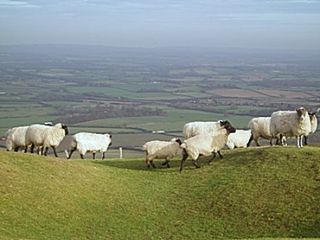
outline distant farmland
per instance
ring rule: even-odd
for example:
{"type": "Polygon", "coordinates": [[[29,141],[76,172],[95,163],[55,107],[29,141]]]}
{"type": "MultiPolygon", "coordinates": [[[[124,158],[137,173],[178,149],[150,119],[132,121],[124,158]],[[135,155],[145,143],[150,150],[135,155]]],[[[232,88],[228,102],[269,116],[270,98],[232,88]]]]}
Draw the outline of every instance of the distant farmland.
{"type": "MultiPolygon", "coordinates": [[[[49,121],[60,121],[69,125],[72,133],[82,131],[111,132],[116,135],[122,133],[143,133],[143,137],[136,135],[139,142],[157,137],[150,132],[160,130],[179,135],[185,122],[207,120],[229,119],[237,128],[246,128],[249,120],[254,116],[268,116],[274,111],[282,109],[286,110],[304,106],[311,110],[319,108],[320,74],[317,59],[308,57],[311,53],[307,53],[293,60],[288,52],[277,52],[277,60],[263,51],[252,54],[245,51],[236,53],[208,51],[204,54],[201,50],[190,52],[189,58],[184,57],[186,52],[178,49],[167,50],[163,49],[115,49],[102,47],[68,46],[55,46],[53,51],[51,46],[21,46],[9,47],[1,46],[0,51],[0,77],[1,81],[0,96],[0,136],[4,136],[7,129],[16,126],[49,121]],[[251,56],[262,56],[259,59],[251,56]],[[150,133],[146,139],[146,133],[150,133]]],[[[119,145],[130,142],[119,136],[119,145]]]]}

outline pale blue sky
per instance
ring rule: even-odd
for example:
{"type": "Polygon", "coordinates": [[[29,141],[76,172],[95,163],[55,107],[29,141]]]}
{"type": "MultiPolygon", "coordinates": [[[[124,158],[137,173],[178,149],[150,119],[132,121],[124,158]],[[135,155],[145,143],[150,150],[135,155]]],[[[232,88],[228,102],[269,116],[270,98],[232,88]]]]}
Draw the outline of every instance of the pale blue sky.
{"type": "Polygon", "coordinates": [[[320,0],[171,0],[41,0],[0,0],[0,44],[83,44],[134,47],[208,47],[216,48],[225,47],[248,48],[263,48],[320,49],[320,0]]]}

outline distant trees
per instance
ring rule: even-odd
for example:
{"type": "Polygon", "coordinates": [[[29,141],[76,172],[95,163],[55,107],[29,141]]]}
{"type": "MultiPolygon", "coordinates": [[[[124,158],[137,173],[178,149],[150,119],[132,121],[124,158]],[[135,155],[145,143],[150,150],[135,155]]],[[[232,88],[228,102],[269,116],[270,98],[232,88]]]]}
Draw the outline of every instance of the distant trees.
{"type": "Polygon", "coordinates": [[[112,118],[121,117],[129,117],[152,116],[164,116],[165,112],[161,109],[157,108],[144,107],[132,105],[133,104],[123,105],[100,104],[89,106],[85,106],[69,107],[71,106],[57,108],[53,115],[63,116],[54,121],[61,122],[65,122],[69,124],[73,124],[88,121],[100,119],[112,118]]]}

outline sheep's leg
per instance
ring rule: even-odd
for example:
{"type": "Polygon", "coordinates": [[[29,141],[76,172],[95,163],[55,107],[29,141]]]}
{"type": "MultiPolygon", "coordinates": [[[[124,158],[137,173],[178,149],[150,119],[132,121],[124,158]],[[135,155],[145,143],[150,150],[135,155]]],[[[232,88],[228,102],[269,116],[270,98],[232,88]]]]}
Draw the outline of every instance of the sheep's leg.
{"type": "Polygon", "coordinates": [[[259,141],[258,143],[258,138],[257,138],[255,139],[254,139],[256,146],[260,146],[259,141]]]}
{"type": "Polygon", "coordinates": [[[297,148],[300,148],[300,136],[297,136],[296,139],[296,144],[297,148]]]}
{"type": "Polygon", "coordinates": [[[181,160],[180,167],[180,174],[182,172],[184,163],[185,161],[188,157],[188,155],[185,149],[183,149],[183,156],[181,160]]]}
{"type": "Polygon", "coordinates": [[[198,157],[195,161],[193,158],[192,162],[193,164],[196,168],[200,168],[200,166],[198,164],[198,159],[199,159],[198,157]]]}
{"type": "Polygon", "coordinates": [[[269,142],[270,146],[273,146],[273,141],[272,143],[273,138],[270,138],[269,142]]]}
{"type": "Polygon", "coordinates": [[[47,147],[45,147],[44,154],[42,155],[47,156],[47,153],[49,148],[47,147]]]}
{"type": "Polygon", "coordinates": [[[287,141],[286,137],[282,135],[281,140],[281,142],[283,146],[287,146],[287,141]]]}
{"type": "Polygon", "coordinates": [[[37,154],[39,155],[43,155],[44,153],[44,148],[40,146],[37,148],[37,154]]]}
{"type": "Polygon", "coordinates": [[[18,152],[19,148],[19,146],[17,147],[15,147],[14,150],[16,152],[18,152]]]}
{"type": "Polygon", "coordinates": [[[28,147],[27,145],[24,150],[24,153],[27,153],[28,147]]]}
{"type": "Polygon", "coordinates": [[[247,144],[247,147],[249,147],[253,139],[253,135],[251,134],[250,138],[247,144]]]}
{"type": "Polygon", "coordinates": [[[84,159],[84,155],[82,154],[80,154],[81,159],[84,159]]]}
{"type": "Polygon", "coordinates": [[[223,157],[220,151],[217,151],[218,154],[221,159],[223,158],[223,157]]]}
{"type": "Polygon", "coordinates": [[[150,161],[152,167],[155,168],[156,168],[155,163],[154,165],[153,160],[150,161]]]}
{"type": "Polygon", "coordinates": [[[300,137],[300,146],[302,149],[303,145],[303,140],[304,136],[302,134],[300,137]]]}
{"type": "Polygon", "coordinates": [[[304,136],[304,145],[308,145],[308,137],[306,136],[304,136]]]}
{"type": "Polygon", "coordinates": [[[105,152],[103,152],[102,155],[102,160],[106,159],[105,158],[105,152]]]}
{"type": "Polygon", "coordinates": [[[72,148],[70,151],[70,153],[67,159],[70,159],[73,153],[76,149],[77,148],[72,148]]]}
{"type": "Polygon", "coordinates": [[[216,152],[212,152],[213,156],[212,154],[212,158],[209,159],[209,166],[211,164],[213,160],[216,156],[216,152]]]}
{"type": "Polygon", "coordinates": [[[54,152],[55,157],[58,157],[58,155],[57,155],[55,146],[52,146],[52,148],[54,152]]]}
{"type": "Polygon", "coordinates": [[[34,149],[35,145],[33,143],[30,148],[30,152],[33,153],[34,151],[34,149]]]}
{"type": "Polygon", "coordinates": [[[162,163],[162,166],[166,165],[168,169],[169,167],[170,169],[169,161],[166,157],[165,162],[162,163]]]}
{"type": "Polygon", "coordinates": [[[146,155],[145,163],[146,163],[148,168],[150,168],[150,165],[148,157],[146,155]]]}
{"type": "Polygon", "coordinates": [[[170,160],[168,159],[166,159],[166,163],[165,161],[167,168],[170,168],[170,163],[169,165],[170,160]]]}
{"type": "Polygon", "coordinates": [[[93,158],[95,161],[95,154],[97,153],[93,152],[93,158]]]}
{"type": "Polygon", "coordinates": [[[170,165],[168,160],[167,164],[167,168],[170,168],[170,165]]]}

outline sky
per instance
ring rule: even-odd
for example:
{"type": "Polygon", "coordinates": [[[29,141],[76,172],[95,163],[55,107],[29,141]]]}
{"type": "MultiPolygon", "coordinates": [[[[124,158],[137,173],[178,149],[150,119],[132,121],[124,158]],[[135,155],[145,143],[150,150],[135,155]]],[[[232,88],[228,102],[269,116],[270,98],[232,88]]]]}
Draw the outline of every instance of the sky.
{"type": "Polygon", "coordinates": [[[320,49],[320,0],[0,0],[0,45],[23,44],[73,44],[100,45],[120,47],[185,47],[218,48],[253,48],[276,49],[320,49]]]}

